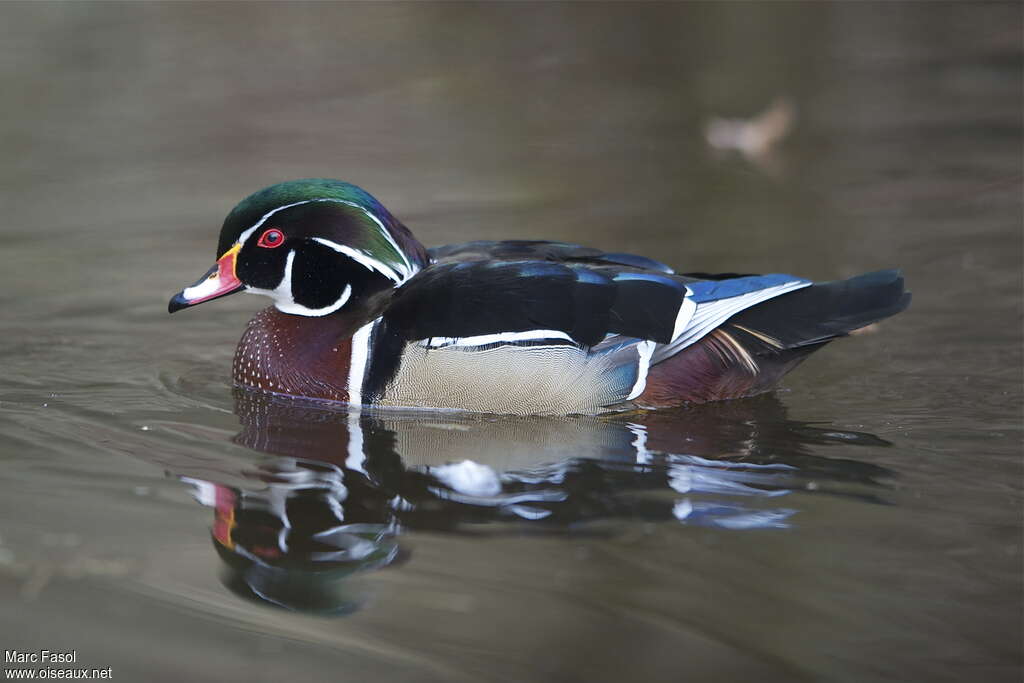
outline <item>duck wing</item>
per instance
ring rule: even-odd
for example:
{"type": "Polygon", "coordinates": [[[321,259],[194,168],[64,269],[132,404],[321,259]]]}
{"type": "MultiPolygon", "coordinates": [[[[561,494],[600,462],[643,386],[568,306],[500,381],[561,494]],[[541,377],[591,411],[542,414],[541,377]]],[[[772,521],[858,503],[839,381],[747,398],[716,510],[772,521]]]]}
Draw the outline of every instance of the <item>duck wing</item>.
{"type": "Polygon", "coordinates": [[[629,253],[609,252],[566,242],[526,240],[508,240],[504,241],[476,241],[437,247],[427,250],[432,263],[479,261],[546,261],[550,262],[621,266],[668,274],[675,272],[670,266],[650,258],[629,253]]]}
{"type": "Polygon", "coordinates": [[[583,357],[600,361],[601,372],[591,376],[615,389],[602,394],[610,404],[638,396],[655,355],[661,360],[693,344],[736,313],[764,301],[813,284],[807,280],[782,274],[744,277],[717,281],[705,280],[604,261],[602,256],[586,256],[584,260],[515,260],[443,258],[399,287],[372,334],[373,359],[367,375],[366,396],[380,395],[395,376],[410,343],[428,349],[459,349],[466,352],[491,352],[500,346],[515,364],[528,368],[559,353],[576,364],[583,357]],[[658,350],[668,346],[671,353],[658,355],[658,350]],[[564,354],[569,346],[579,353],[564,354]]]}

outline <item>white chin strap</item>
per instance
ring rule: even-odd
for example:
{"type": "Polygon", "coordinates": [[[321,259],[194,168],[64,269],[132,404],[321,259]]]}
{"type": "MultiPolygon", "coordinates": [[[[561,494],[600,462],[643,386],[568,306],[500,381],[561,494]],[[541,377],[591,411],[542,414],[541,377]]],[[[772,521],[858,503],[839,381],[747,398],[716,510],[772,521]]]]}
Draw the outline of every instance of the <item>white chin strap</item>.
{"type": "Polygon", "coordinates": [[[352,288],[350,284],[345,287],[338,300],[327,306],[320,308],[310,308],[297,303],[294,299],[292,292],[292,273],[295,256],[295,250],[291,250],[288,254],[283,278],[279,285],[271,290],[252,287],[246,287],[247,292],[271,297],[275,303],[275,307],[284,313],[311,317],[321,317],[332,313],[340,309],[351,298],[352,288]]]}

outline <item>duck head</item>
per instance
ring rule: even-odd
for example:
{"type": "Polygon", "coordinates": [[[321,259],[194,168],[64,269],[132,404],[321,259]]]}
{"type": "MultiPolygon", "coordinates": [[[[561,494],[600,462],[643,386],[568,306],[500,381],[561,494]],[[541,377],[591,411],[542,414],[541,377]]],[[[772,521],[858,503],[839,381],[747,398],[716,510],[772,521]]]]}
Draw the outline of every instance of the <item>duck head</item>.
{"type": "Polygon", "coordinates": [[[217,262],[195,283],[170,299],[168,311],[175,311],[241,291],[271,296],[277,309],[287,314],[320,317],[354,306],[405,282],[428,262],[424,247],[375,198],[357,186],[331,179],[304,179],[275,184],[251,195],[238,204],[224,220],[217,249],[217,262]]]}

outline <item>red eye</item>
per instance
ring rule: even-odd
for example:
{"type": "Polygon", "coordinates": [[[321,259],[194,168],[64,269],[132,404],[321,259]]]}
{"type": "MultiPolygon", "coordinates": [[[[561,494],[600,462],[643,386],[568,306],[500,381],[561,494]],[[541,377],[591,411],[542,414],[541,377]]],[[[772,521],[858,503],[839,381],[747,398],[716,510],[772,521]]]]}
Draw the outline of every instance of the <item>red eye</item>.
{"type": "Polygon", "coordinates": [[[257,243],[258,246],[266,248],[275,248],[284,243],[284,236],[282,232],[276,228],[272,228],[267,230],[262,234],[257,243]]]}

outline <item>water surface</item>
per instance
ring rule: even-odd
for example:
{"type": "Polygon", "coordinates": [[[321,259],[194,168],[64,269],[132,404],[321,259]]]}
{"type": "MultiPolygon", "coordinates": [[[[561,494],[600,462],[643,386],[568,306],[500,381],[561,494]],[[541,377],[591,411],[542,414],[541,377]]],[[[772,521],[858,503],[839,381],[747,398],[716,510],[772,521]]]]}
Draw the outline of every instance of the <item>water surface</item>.
{"type": "Polygon", "coordinates": [[[1020,680],[1022,662],[1021,465],[1021,11],[1018,4],[691,4],[598,5],[13,3],[0,6],[2,256],[0,372],[0,638],[5,649],[77,649],[80,666],[112,667],[114,680],[915,680],[1020,680]],[[209,267],[222,217],[243,195],[274,181],[307,176],[338,177],[368,187],[428,245],[473,239],[549,238],[647,254],[686,270],[793,273],[822,280],[900,266],[915,297],[912,308],[870,334],[832,344],[801,366],[774,395],[719,405],[606,417],[517,418],[400,411],[351,413],[233,393],[229,360],[246,321],[266,301],[237,296],[168,318],[166,299],[209,267]],[[783,95],[798,111],[794,131],[772,154],[753,158],[711,151],[702,134],[709,118],[753,116],[783,95]]]}

